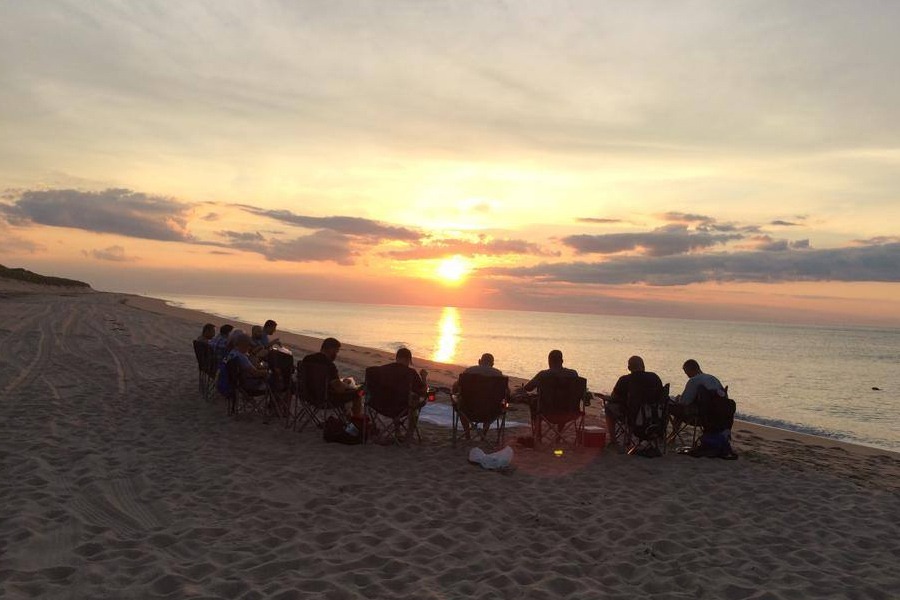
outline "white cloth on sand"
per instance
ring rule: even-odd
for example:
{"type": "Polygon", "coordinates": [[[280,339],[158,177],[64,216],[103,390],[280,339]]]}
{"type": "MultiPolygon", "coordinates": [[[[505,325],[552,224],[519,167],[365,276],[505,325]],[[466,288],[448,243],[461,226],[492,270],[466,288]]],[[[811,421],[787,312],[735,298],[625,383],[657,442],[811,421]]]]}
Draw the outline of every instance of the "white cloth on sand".
{"type": "Polygon", "coordinates": [[[506,468],[511,464],[514,455],[514,451],[510,446],[506,446],[502,450],[489,454],[485,453],[481,448],[473,448],[469,453],[468,459],[470,463],[477,464],[485,469],[494,470],[506,468]]]}

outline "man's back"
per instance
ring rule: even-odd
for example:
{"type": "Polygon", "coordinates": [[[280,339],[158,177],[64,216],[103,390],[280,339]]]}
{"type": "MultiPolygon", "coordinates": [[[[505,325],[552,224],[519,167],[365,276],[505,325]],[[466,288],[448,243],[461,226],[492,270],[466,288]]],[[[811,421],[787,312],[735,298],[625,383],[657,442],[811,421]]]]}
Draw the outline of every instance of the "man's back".
{"type": "Polygon", "coordinates": [[[419,394],[425,394],[427,389],[419,374],[412,368],[397,362],[393,362],[381,367],[386,377],[391,381],[396,383],[405,382],[404,386],[408,386],[409,391],[419,394]]]}
{"type": "Polygon", "coordinates": [[[718,379],[710,374],[700,372],[689,379],[680,398],[681,404],[690,404],[695,401],[701,388],[708,390],[719,396],[725,396],[724,387],[718,379]]]}
{"type": "Polygon", "coordinates": [[[464,373],[478,374],[490,376],[503,376],[503,374],[500,370],[495,368],[495,367],[483,365],[475,365],[469,367],[465,369],[464,373]]]}
{"type": "Polygon", "coordinates": [[[657,392],[662,389],[662,382],[658,375],[652,372],[644,371],[637,371],[620,377],[615,386],[612,395],[615,400],[622,401],[635,397],[643,397],[657,392]]]}

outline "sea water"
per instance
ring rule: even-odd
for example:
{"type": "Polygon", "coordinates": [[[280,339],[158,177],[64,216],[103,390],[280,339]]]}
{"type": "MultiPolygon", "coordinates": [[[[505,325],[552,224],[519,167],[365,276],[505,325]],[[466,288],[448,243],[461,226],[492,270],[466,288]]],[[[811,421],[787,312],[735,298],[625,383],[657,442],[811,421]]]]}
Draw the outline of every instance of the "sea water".
{"type": "Polygon", "coordinates": [[[403,306],[199,296],[160,295],[178,305],[258,324],[272,317],[283,330],[316,337],[334,336],[345,343],[391,351],[406,345],[416,357],[469,366],[484,352],[491,352],[504,374],[527,378],[544,368],[549,350],[561,349],[567,365],[586,377],[591,391],[609,391],[619,376],[625,373],[628,356],[642,355],[647,367],[671,385],[672,394],[680,393],[686,380],[680,366],[690,357],[725,384],[738,407],[739,419],[886,449],[900,450],[900,333],[898,329],[772,324],[437,307],[403,306]]]}

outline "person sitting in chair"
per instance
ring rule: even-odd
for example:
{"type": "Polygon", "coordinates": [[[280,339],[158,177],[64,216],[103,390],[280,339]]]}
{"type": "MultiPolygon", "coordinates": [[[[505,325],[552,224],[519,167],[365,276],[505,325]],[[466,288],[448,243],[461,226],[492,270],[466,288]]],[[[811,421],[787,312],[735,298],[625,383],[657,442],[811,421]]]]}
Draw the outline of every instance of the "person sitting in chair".
{"type": "Polygon", "coordinates": [[[235,327],[229,324],[223,324],[219,329],[219,334],[210,340],[210,344],[213,349],[217,363],[221,362],[229,352],[228,344],[230,335],[235,327]]]}
{"type": "MultiPolygon", "coordinates": [[[[471,366],[464,370],[463,373],[468,374],[478,374],[490,376],[503,376],[502,372],[494,367],[494,359],[493,355],[485,352],[479,360],[477,365],[471,366]]],[[[464,429],[464,435],[466,439],[470,439],[470,424],[469,419],[460,411],[459,415],[461,423],[464,429]]],[[[455,395],[459,393],[460,389],[460,380],[458,378],[451,388],[451,393],[455,395]]],[[[488,432],[490,424],[485,422],[484,427],[485,434],[488,432]]]]}
{"type": "Polygon", "coordinates": [[[263,327],[259,326],[253,326],[251,329],[251,347],[250,354],[260,359],[264,359],[268,352],[264,339],[263,327]]]}
{"type": "Polygon", "coordinates": [[[718,379],[712,375],[702,372],[699,363],[692,358],[683,363],[683,370],[688,379],[682,394],[672,399],[672,403],[669,408],[669,413],[673,416],[674,425],[678,426],[688,418],[697,414],[695,403],[702,387],[720,397],[725,398],[725,388],[718,379]]]}
{"type": "Polygon", "coordinates": [[[396,371],[397,379],[405,377],[409,387],[409,425],[405,441],[409,441],[416,430],[419,410],[422,404],[422,397],[428,393],[427,382],[428,372],[424,368],[417,372],[412,367],[412,355],[409,349],[402,347],[396,351],[395,362],[385,365],[384,369],[396,371]]]}
{"type": "Polygon", "coordinates": [[[251,339],[247,334],[240,333],[233,338],[233,348],[229,355],[229,361],[236,360],[240,364],[242,383],[245,388],[249,390],[261,390],[265,388],[268,374],[267,369],[257,367],[251,360],[249,354],[251,347],[251,339]]]}
{"type": "Polygon", "coordinates": [[[211,345],[213,340],[216,335],[216,329],[215,325],[211,323],[208,323],[203,326],[201,334],[196,338],[196,341],[204,342],[211,345]]]}
{"type": "Polygon", "coordinates": [[[301,360],[305,364],[321,364],[327,367],[329,374],[329,390],[332,397],[343,404],[352,403],[351,412],[354,417],[361,417],[363,413],[362,404],[362,399],[357,392],[357,388],[348,384],[340,378],[335,361],[342,345],[337,339],[330,337],[323,340],[319,352],[307,355],[301,360]]]}
{"type": "Polygon", "coordinates": [[[578,373],[573,369],[563,367],[563,353],[559,350],[552,350],[548,355],[548,369],[543,370],[538,373],[528,382],[521,388],[526,392],[531,392],[539,388],[542,381],[548,377],[578,377],[578,373]]]}
{"type": "Polygon", "coordinates": [[[517,389],[515,396],[518,400],[526,402],[531,407],[532,411],[535,409],[535,400],[536,396],[532,393],[540,388],[542,382],[548,378],[559,377],[570,378],[577,378],[578,374],[576,370],[567,368],[563,366],[563,353],[559,350],[552,350],[548,355],[548,368],[539,372],[529,381],[521,387],[517,389]]]}
{"type": "Polygon", "coordinates": [[[262,344],[265,349],[270,349],[272,346],[280,344],[280,339],[271,337],[275,334],[277,327],[277,323],[273,320],[270,319],[265,322],[262,329],[263,329],[261,339],[262,344]]]}
{"type": "Polygon", "coordinates": [[[614,445],[616,441],[614,437],[615,428],[617,423],[624,424],[627,418],[628,412],[627,403],[629,396],[636,396],[656,390],[662,390],[662,381],[655,373],[646,371],[643,359],[639,356],[633,356],[628,359],[627,366],[629,373],[620,377],[616,383],[610,395],[599,394],[604,401],[604,408],[607,430],[610,436],[610,445],[614,445]]]}

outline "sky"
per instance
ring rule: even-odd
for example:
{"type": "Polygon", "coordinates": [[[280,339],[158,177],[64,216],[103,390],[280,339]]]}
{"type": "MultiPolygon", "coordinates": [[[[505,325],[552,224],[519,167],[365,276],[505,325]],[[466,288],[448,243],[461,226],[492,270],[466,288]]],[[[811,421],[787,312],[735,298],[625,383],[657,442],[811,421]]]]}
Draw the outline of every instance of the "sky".
{"type": "Polygon", "coordinates": [[[230,295],[700,318],[900,326],[900,63],[900,3],[889,1],[477,1],[342,1],[90,2],[0,2],[0,263],[88,281],[99,289],[145,293],[230,295]]]}

